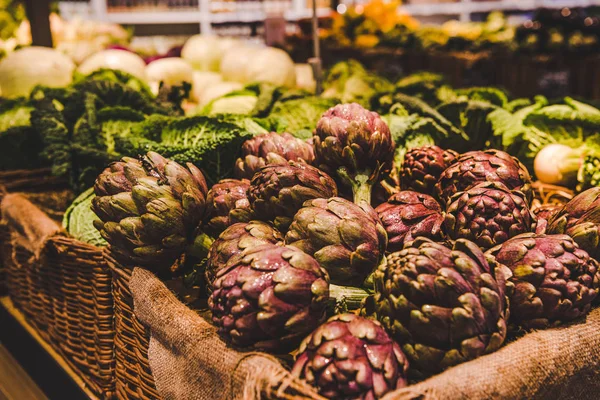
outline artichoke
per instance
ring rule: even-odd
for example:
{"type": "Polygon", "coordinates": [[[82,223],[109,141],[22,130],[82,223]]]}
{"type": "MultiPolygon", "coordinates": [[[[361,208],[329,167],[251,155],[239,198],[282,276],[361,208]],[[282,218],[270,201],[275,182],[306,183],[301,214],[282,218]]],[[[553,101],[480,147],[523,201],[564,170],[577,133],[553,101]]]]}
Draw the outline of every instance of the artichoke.
{"type": "Polygon", "coordinates": [[[547,233],[554,234],[567,234],[573,238],[581,248],[585,250],[593,257],[600,261],[600,188],[593,188],[585,191],[576,196],[565,205],[548,220],[547,233]]]}
{"type": "Polygon", "coordinates": [[[239,179],[245,178],[252,179],[255,173],[259,171],[264,166],[272,164],[284,164],[287,160],[296,161],[303,161],[310,164],[314,161],[314,151],[312,145],[287,133],[278,134],[274,132],[259,135],[246,141],[242,146],[242,157],[237,160],[234,169],[234,175],[239,179]]]}
{"type": "Polygon", "coordinates": [[[285,238],[286,244],[294,246],[315,257],[320,264],[327,270],[333,283],[341,285],[349,285],[360,286],[364,280],[378,265],[384,255],[387,244],[387,237],[386,232],[374,210],[367,204],[363,202],[358,205],[342,198],[334,197],[327,199],[322,198],[307,201],[296,215],[285,238]]]}
{"type": "Polygon", "coordinates": [[[525,196],[522,192],[508,190],[502,183],[488,182],[483,182],[463,192],[456,193],[450,200],[446,212],[444,221],[446,232],[450,238],[455,239],[461,238],[471,240],[486,250],[504,242],[510,238],[523,233],[530,232],[535,226],[535,218],[529,209],[525,196]]]}
{"type": "Polygon", "coordinates": [[[547,228],[548,220],[562,208],[562,206],[555,204],[544,204],[532,210],[533,213],[536,219],[536,226],[535,233],[541,234],[546,233],[547,228]]]}
{"type": "Polygon", "coordinates": [[[370,203],[371,197],[371,186],[377,182],[380,173],[389,171],[392,165],[395,146],[388,126],[378,114],[367,110],[357,103],[337,105],[328,110],[318,122],[314,133],[315,163],[320,168],[332,174],[336,173],[353,191],[353,196],[356,203],[363,201],[370,203]]]}
{"type": "Polygon", "coordinates": [[[214,236],[218,235],[222,232],[229,226],[237,222],[247,222],[253,219],[253,215],[247,195],[247,191],[250,186],[250,182],[245,179],[240,180],[232,179],[224,179],[215,184],[208,192],[207,199],[207,213],[206,222],[204,228],[206,232],[214,236]]]}
{"type": "Polygon", "coordinates": [[[528,233],[516,237],[488,251],[488,256],[509,268],[512,272],[507,281],[507,290],[512,292],[510,306],[511,324],[534,329],[544,328],[560,322],[569,321],[584,315],[590,310],[591,304],[598,294],[598,262],[593,259],[567,235],[547,235],[528,233]]]}
{"type": "Polygon", "coordinates": [[[388,335],[378,322],[352,314],[340,314],[331,318],[312,333],[302,342],[292,372],[295,376],[305,380],[310,384],[318,388],[320,394],[328,398],[337,399],[359,399],[372,400],[382,398],[387,392],[407,386],[408,361],[400,348],[388,335]]]}
{"type": "Polygon", "coordinates": [[[414,375],[421,377],[437,373],[449,367],[497,350],[504,343],[507,331],[507,299],[505,294],[504,279],[507,273],[506,267],[489,263],[478,246],[468,240],[458,239],[451,248],[421,237],[405,246],[404,250],[387,255],[387,263],[382,263],[375,274],[375,296],[367,298],[366,305],[367,313],[374,313],[391,335],[398,342],[409,359],[414,375]]]}
{"type": "Polygon", "coordinates": [[[283,243],[283,236],[269,224],[261,221],[252,221],[248,223],[235,223],[222,232],[212,245],[209,252],[205,272],[206,283],[211,288],[218,271],[224,268],[229,261],[235,256],[250,248],[257,247],[261,245],[283,243]]]}
{"type": "Polygon", "coordinates": [[[405,154],[404,159],[400,173],[400,185],[403,190],[412,190],[427,194],[433,194],[435,186],[443,172],[452,164],[456,161],[459,154],[452,150],[444,150],[437,146],[424,146],[411,149],[405,154]]]}
{"type": "Polygon", "coordinates": [[[337,186],[332,178],[318,169],[307,164],[290,161],[284,164],[272,165],[265,167],[255,175],[251,182],[251,186],[248,192],[250,202],[257,218],[268,221],[273,221],[276,228],[282,231],[286,231],[294,216],[301,207],[305,201],[316,198],[327,198],[337,196],[337,186]]]}
{"type": "Polygon", "coordinates": [[[206,182],[201,172],[193,165],[188,163],[186,168],[153,152],[150,152],[139,160],[127,157],[118,162],[113,163],[98,176],[94,188],[96,196],[92,202],[92,208],[99,220],[94,221],[94,225],[110,245],[111,251],[117,260],[125,264],[141,266],[154,271],[164,271],[168,268],[175,269],[182,254],[187,251],[193,243],[204,243],[197,239],[202,235],[198,228],[204,216],[207,191],[206,182]]]}
{"type": "Polygon", "coordinates": [[[392,252],[401,250],[406,242],[413,241],[416,237],[423,236],[433,239],[441,239],[442,235],[441,229],[444,219],[441,208],[435,199],[428,195],[406,190],[408,191],[402,191],[390,197],[387,202],[380,205],[375,209],[387,233],[388,239],[387,251],[392,252]]]}
{"type": "Polygon", "coordinates": [[[442,174],[435,188],[436,195],[445,206],[453,195],[466,190],[481,182],[491,181],[501,183],[511,190],[518,190],[524,193],[529,204],[533,197],[531,178],[525,166],[515,158],[504,152],[497,150],[487,150],[485,151],[474,151],[462,154],[457,158],[455,163],[449,166],[442,174]]]}
{"type": "Polygon", "coordinates": [[[218,271],[208,303],[213,315],[212,319],[220,334],[238,347],[249,347],[276,352],[288,350],[297,345],[305,335],[317,327],[326,317],[325,311],[329,298],[329,279],[326,271],[322,269],[314,258],[293,247],[279,246],[272,244],[249,248],[229,262],[226,267],[218,271]]]}

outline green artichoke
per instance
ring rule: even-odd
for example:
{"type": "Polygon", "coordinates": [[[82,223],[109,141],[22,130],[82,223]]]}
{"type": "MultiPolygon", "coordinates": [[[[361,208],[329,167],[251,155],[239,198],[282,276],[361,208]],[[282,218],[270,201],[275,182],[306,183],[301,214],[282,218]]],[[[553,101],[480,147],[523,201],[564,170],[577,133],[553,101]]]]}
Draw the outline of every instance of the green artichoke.
{"type": "Polygon", "coordinates": [[[456,161],[459,154],[452,150],[444,150],[437,146],[424,146],[411,149],[405,154],[404,159],[400,173],[400,185],[403,190],[412,190],[430,195],[434,193],[435,186],[443,172],[452,164],[456,161]]]}
{"type": "Polygon", "coordinates": [[[242,157],[237,160],[234,169],[234,175],[240,179],[252,179],[255,173],[265,166],[275,164],[284,164],[288,161],[303,161],[310,164],[314,161],[314,152],[312,144],[295,137],[288,133],[279,134],[274,132],[259,135],[246,141],[242,146],[242,157]]]}
{"type": "Polygon", "coordinates": [[[326,271],[322,269],[314,258],[293,247],[269,244],[249,248],[229,262],[226,267],[218,271],[208,303],[213,321],[221,335],[238,347],[248,347],[275,352],[288,351],[299,343],[303,337],[323,322],[326,316],[325,311],[329,298],[329,279],[326,271]]]}
{"type": "Polygon", "coordinates": [[[358,104],[341,104],[331,108],[319,120],[314,134],[315,160],[315,165],[332,174],[336,173],[348,186],[352,187],[354,200],[357,203],[361,201],[371,202],[371,187],[377,182],[380,173],[389,171],[392,166],[395,146],[388,126],[378,114],[367,110],[358,104]]]}
{"type": "Polygon", "coordinates": [[[407,377],[408,361],[400,348],[388,335],[378,322],[352,314],[341,314],[332,317],[327,322],[320,326],[302,342],[292,372],[295,376],[305,380],[310,384],[318,388],[320,394],[328,398],[337,399],[348,399],[373,400],[382,398],[387,392],[407,386],[407,377]]]}
{"type": "Polygon", "coordinates": [[[524,193],[529,204],[533,197],[531,178],[525,166],[515,158],[504,152],[497,150],[488,150],[484,151],[474,151],[462,154],[442,174],[435,188],[436,196],[445,206],[454,194],[465,191],[479,183],[489,181],[503,183],[509,190],[518,190],[524,193]]]}
{"type": "Polygon", "coordinates": [[[444,223],[446,232],[450,238],[455,239],[461,238],[471,240],[481,247],[487,249],[504,242],[510,238],[523,233],[530,232],[535,228],[535,217],[531,212],[527,204],[527,200],[522,192],[508,190],[502,183],[488,182],[483,182],[463,192],[456,193],[450,200],[445,215],[444,223]]]}
{"type": "Polygon", "coordinates": [[[225,229],[213,243],[210,249],[206,265],[205,274],[206,282],[211,288],[218,271],[224,268],[229,261],[235,256],[243,252],[244,250],[266,244],[283,244],[283,237],[280,232],[267,223],[260,221],[253,221],[246,223],[236,223],[225,229]]]}
{"type": "Polygon", "coordinates": [[[442,239],[442,226],[444,219],[441,208],[435,199],[431,196],[413,191],[406,190],[398,193],[390,197],[387,202],[380,205],[375,209],[387,233],[388,239],[387,251],[392,252],[401,250],[406,242],[413,241],[416,237],[423,236],[433,239],[442,239]]]}
{"type": "Polygon", "coordinates": [[[598,262],[593,259],[567,235],[544,235],[530,233],[517,236],[490,250],[487,255],[509,268],[512,272],[507,281],[507,290],[511,293],[510,312],[511,324],[534,329],[544,328],[558,323],[575,319],[586,314],[590,310],[591,304],[598,294],[598,262]]]}
{"type": "Polygon", "coordinates": [[[568,202],[564,207],[553,215],[548,221],[547,233],[552,234],[567,234],[573,238],[581,248],[585,250],[593,257],[600,261],[600,188],[591,188],[581,193],[568,202]]]}
{"type": "Polygon", "coordinates": [[[422,377],[437,373],[449,367],[497,350],[503,344],[507,332],[508,302],[505,292],[504,279],[507,273],[506,267],[494,264],[490,265],[477,245],[467,240],[458,239],[451,248],[421,237],[405,246],[404,250],[387,255],[387,263],[382,263],[375,274],[375,295],[368,298],[365,305],[367,314],[374,313],[391,335],[398,342],[409,359],[414,376],[422,377]]]}
{"type": "Polygon", "coordinates": [[[207,189],[206,183],[202,174],[194,165],[188,163],[187,168],[152,151],[138,160],[127,157],[118,162],[113,163],[98,176],[94,188],[96,196],[92,202],[92,208],[99,220],[94,221],[94,225],[109,244],[112,253],[118,261],[127,264],[141,266],[154,271],[164,271],[169,268],[175,269],[182,255],[187,251],[193,252],[193,244],[202,242],[197,239],[202,236],[198,228],[205,214],[207,189]]]}
{"type": "Polygon", "coordinates": [[[286,231],[294,216],[301,207],[305,201],[316,198],[328,198],[337,196],[337,187],[333,179],[318,169],[307,164],[290,161],[283,164],[269,165],[260,170],[253,178],[248,193],[249,200],[257,218],[266,221],[273,221],[276,228],[282,231],[286,231]]]}
{"type": "Polygon", "coordinates": [[[247,222],[253,219],[253,215],[247,195],[247,191],[250,186],[250,181],[244,179],[240,180],[232,179],[224,179],[212,186],[207,195],[207,215],[204,230],[211,235],[216,236],[222,232],[229,226],[237,222],[247,222]]]}
{"type": "Polygon", "coordinates": [[[383,257],[387,244],[387,234],[374,210],[367,204],[363,202],[358,205],[342,198],[335,197],[327,199],[323,198],[307,201],[296,215],[285,238],[286,244],[294,246],[315,257],[320,264],[327,270],[333,283],[341,285],[349,285],[360,286],[364,280],[377,266],[383,257]]]}

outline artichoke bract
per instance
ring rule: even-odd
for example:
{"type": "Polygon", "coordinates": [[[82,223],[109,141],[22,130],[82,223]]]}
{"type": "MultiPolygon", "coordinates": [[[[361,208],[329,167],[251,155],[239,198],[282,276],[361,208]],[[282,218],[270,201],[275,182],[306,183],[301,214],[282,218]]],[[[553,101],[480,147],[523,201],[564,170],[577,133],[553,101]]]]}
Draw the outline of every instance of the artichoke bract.
{"type": "Polygon", "coordinates": [[[205,274],[206,281],[209,287],[211,287],[219,270],[224,268],[229,261],[242,252],[247,249],[267,244],[275,244],[279,243],[283,244],[283,237],[280,232],[273,228],[270,224],[260,221],[252,221],[248,223],[236,223],[225,229],[213,243],[210,249],[206,265],[205,274]]]}
{"type": "Polygon", "coordinates": [[[316,198],[327,198],[337,196],[337,187],[334,180],[330,176],[316,168],[306,164],[291,161],[284,164],[270,165],[263,168],[255,175],[251,182],[251,186],[248,191],[248,197],[257,219],[273,222],[276,228],[282,231],[286,231],[294,216],[301,207],[305,201],[316,198]]]}
{"type": "Polygon", "coordinates": [[[201,233],[198,228],[205,214],[207,189],[205,180],[200,170],[190,163],[185,167],[150,151],[146,156],[136,159],[125,157],[121,161],[113,163],[98,176],[94,188],[96,196],[92,202],[92,208],[99,220],[94,221],[94,225],[109,244],[112,253],[118,261],[130,265],[135,265],[156,271],[164,271],[169,268],[174,269],[181,256],[192,246],[201,233]]]}
{"type": "Polygon", "coordinates": [[[400,347],[392,340],[378,322],[352,314],[340,314],[331,318],[312,333],[302,342],[291,373],[318,388],[320,394],[328,398],[337,399],[348,399],[373,400],[382,398],[387,392],[407,386],[408,362],[400,347]]]}
{"type": "Polygon", "coordinates": [[[308,200],[296,215],[285,238],[286,243],[314,256],[317,260],[328,272],[332,283],[340,285],[349,285],[360,286],[368,275],[375,269],[383,257],[387,244],[387,234],[376,213],[369,205],[363,202],[357,204],[339,197],[308,200]]]}
{"type": "Polygon", "coordinates": [[[512,274],[507,281],[507,291],[512,292],[510,303],[510,318],[511,324],[527,328],[544,328],[565,321],[569,321],[584,315],[590,310],[591,304],[598,295],[598,264],[567,235],[543,235],[530,233],[517,236],[488,251],[488,255],[511,270],[512,274]]]}
{"type": "Polygon", "coordinates": [[[547,232],[551,234],[567,234],[573,238],[581,248],[585,250],[593,257],[600,261],[600,188],[593,188],[585,191],[576,196],[566,204],[548,220],[547,232]]]}
{"type": "Polygon", "coordinates": [[[213,316],[212,320],[221,335],[238,347],[249,347],[276,352],[289,350],[300,342],[305,335],[317,327],[326,317],[325,311],[329,296],[329,281],[327,273],[313,257],[295,248],[270,244],[247,249],[218,272],[208,304],[213,316]]]}
{"type": "Polygon", "coordinates": [[[212,235],[217,236],[229,226],[237,222],[247,222],[253,219],[253,215],[247,195],[247,191],[250,186],[250,181],[244,179],[240,180],[232,179],[224,179],[212,186],[207,195],[207,213],[206,222],[204,228],[206,232],[212,235]]]}
{"type": "Polygon", "coordinates": [[[314,161],[314,152],[312,144],[295,137],[288,133],[279,134],[274,132],[259,135],[246,141],[242,146],[242,157],[237,160],[234,169],[234,175],[239,179],[245,178],[250,179],[264,166],[272,164],[283,164],[289,161],[303,161],[310,164],[314,161]]]}
{"type": "Polygon", "coordinates": [[[536,219],[536,226],[535,233],[542,234],[546,233],[548,221],[555,214],[562,209],[562,206],[555,204],[544,204],[532,210],[533,213],[536,219]]]}
{"type": "Polygon", "coordinates": [[[318,167],[332,174],[337,174],[348,186],[352,187],[355,203],[362,201],[371,202],[371,188],[377,181],[380,173],[389,171],[392,165],[395,146],[388,126],[378,114],[367,110],[357,103],[337,105],[328,110],[318,122],[314,133],[315,163],[318,167]]]}
{"type": "Polygon", "coordinates": [[[442,226],[444,219],[440,205],[433,197],[425,194],[407,190],[408,191],[402,191],[390,197],[387,202],[380,205],[375,209],[387,233],[388,239],[387,251],[392,252],[400,250],[403,248],[405,242],[409,242],[420,236],[428,237],[432,239],[442,239],[442,226]]]}
{"type": "Polygon", "coordinates": [[[458,153],[452,150],[444,150],[437,146],[424,146],[409,150],[405,155],[400,174],[400,185],[403,190],[412,190],[430,195],[434,193],[435,186],[444,170],[456,161],[458,153]]]}
{"type": "Polygon", "coordinates": [[[530,175],[525,166],[517,159],[502,151],[496,150],[488,150],[484,151],[474,151],[462,154],[444,171],[435,187],[436,195],[443,205],[447,205],[447,203],[454,194],[464,191],[479,183],[489,181],[503,183],[509,190],[518,190],[524,193],[529,204],[533,197],[530,175]]]}
{"type": "Polygon", "coordinates": [[[507,330],[507,300],[504,283],[506,268],[500,265],[490,265],[477,245],[465,239],[456,240],[450,248],[426,238],[418,238],[413,242],[407,243],[404,250],[387,255],[387,263],[382,263],[375,274],[375,296],[366,299],[367,314],[374,313],[391,335],[401,346],[408,358],[415,376],[422,377],[437,373],[449,367],[497,350],[505,341],[507,330]]]}
{"type": "Polygon", "coordinates": [[[461,238],[471,240],[484,249],[488,249],[522,233],[531,232],[535,227],[535,217],[529,209],[525,196],[522,192],[508,190],[502,183],[484,182],[473,187],[463,192],[456,193],[450,200],[446,210],[444,223],[446,232],[450,238],[455,239],[461,238]]]}

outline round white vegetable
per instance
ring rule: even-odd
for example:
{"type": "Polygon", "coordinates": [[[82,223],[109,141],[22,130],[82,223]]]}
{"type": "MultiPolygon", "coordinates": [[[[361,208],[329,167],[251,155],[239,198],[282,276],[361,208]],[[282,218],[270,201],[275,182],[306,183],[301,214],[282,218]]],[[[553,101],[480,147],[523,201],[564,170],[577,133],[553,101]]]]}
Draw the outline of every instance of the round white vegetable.
{"type": "Polygon", "coordinates": [[[207,88],[211,86],[222,82],[222,76],[216,72],[204,71],[194,71],[193,75],[192,98],[197,102],[201,100],[203,93],[207,88]]]}
{"type": "Polygon", "coordinates": [[[218,71],[221,59],[224,53],[230,48],[239,43],[235,40],[230,38],[220,38],[215,36],[203,35],[194,35],[187,40],[182,49],[181,56],[192,65],[194,69],[205,71],[218,71]]]}
{"type": "Polygon", "coordinates": [[[85,59],[83,63],[79,66],[78,71],[83,74],[87,75],[101,68],[107,68],[126,72],[142,80],[146,79],[145,71],[146,65],[143,59],[136,54],[125,50],[115,49],[110,49],[96,53],[85,59]]]}
{"type": "Polygon", "coordinates": [[[249,82],[268,82],[278,85],[290,87],[295,87],[296,81],[294,63],[288,54],[284,50],[268,47],[258,51],[251,59],[247,66],[247,76],[249,82]]]}
{"type": "Polygon", "coordinates": [[[584,158],[584,151],[580,149],[575,149],[562,144],[549,144],[539,151],[534,160],[534,170],[535,174],[540,181],[545,183],[557,185],[572,186],[577,182],[577,174],[584,158]]]}
{"type": "Polygon", "coordinates": [[[37,85],[42,85],[50,87],[64,87],[68,85],[72,82],[72,77],[75,66],[71,59],[59,52],[49,48],[33,46],[15,51],[4,58],[0,63],[0,86],[3,96],[10,98],[29,95],[30,91],[37,85]]]}
{"type": "Polygon", "coordinates": [[[314,78],[313,73],[312,67],[308,64],[295,64],[296,81],[296,85],[298,88],[307,90],[313,92],[316,90],[316,82],[314,78]]]}
{"type": "Polygon", "coordinates": [[[152,61],[146,68],[146,78],[151,87],[155,87],[157,93],[161,82],[167,85],[177,85],[183,82],[193,83],[193,69],[186,61],[178,57],[169,57],[152,61]]]}
{"type": "Polygon", "coordinates": [[[238,45],[231,48],[224,54],[220,64],[220,71],[224,80],[245,83],[250,83],[247,75],[247,71],[246,67],[256,55],[260,48],[253,46],[243,44],[245,45],[238,45]]]}
{"type": "Polygon", "coordinates": [[[243,88],[243,85],[237,82],[221,82],[210,86],[205,89],[199,103],[203,106],[208,104],[213,100],[232,92],[243,88]]]}

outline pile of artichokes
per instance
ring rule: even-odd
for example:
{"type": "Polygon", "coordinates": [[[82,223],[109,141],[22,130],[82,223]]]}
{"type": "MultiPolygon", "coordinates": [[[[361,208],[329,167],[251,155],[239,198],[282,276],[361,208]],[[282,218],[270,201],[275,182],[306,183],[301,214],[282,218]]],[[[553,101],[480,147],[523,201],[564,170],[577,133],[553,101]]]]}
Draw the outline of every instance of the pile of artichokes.
{"type": "Polygon", "coordinates": [[[225,179],[208,189],[199,169],[190,164],[185,167],[151,152],[137,159],[126,158],[109,166],[96,180],[93,208],[99,219],[95,223],[117,261],[156,271],[176,271],[190,259],[201,269],[213,323],[226,341],[243,350],[261,349],[278,355],[298,348],[292,373],[315,386],[324,397],[375,400],[415,379],[421,379],[500,348],[515,330],[546,328],[585,316],[597,299],[600,283],[600,188],[581,193],[566,205],[532,209],[533,190],[529,171],[515,158],[499,150],[473,151],[461,154],[432,145],[408,150],[402,166],[393,172],[394,142],[388,127],[381,117],[357,104],[341,104],[324,113],[311,139],[305,142],[289,134],[262,134],[246,142],[234,167],[236,179],[225,179]],[[372,190],[389,173],[398,177],[399,187],[377,186],[388,189],[387,200],[373,209],[372,190]],[[358,310],[343,295],[349,293],[363,293],[358,310]]]}

